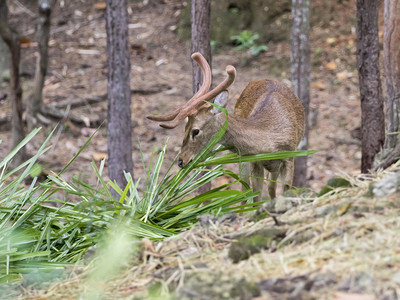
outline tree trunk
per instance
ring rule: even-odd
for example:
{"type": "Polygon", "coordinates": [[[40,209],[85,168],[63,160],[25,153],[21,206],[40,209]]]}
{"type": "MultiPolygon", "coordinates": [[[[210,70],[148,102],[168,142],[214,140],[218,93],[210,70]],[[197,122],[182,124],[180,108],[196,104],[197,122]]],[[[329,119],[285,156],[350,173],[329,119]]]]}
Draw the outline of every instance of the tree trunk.
{"type": "MultiPolygon", "coordinates": [[[[210,33],[210,20],[211,0],[192,0],[191,13],[191,34],[192,48],[191,46],[192,53],[196,52],[200,52],[205,58],[209,64],[211,69],[211,62],[212,58],[211,56],[210,33]]],[[[202,83],[203,79],[202,71],[198,64],[194,61],[192,61],[192,67],[193,80],[192,85],[194,94],[198,91],[202,83]]],[[[197,194],[201,194],[206,192],[211,189],[211,182],[210,182],[200,187],[197,191],[197,194]]],[[[207,172],[202,172],[199,176],[204,176],[207,172]]]]}
{"type": "Polygon", "coordinates": [[[362,147],[362,152],[361,173],[368,173],[372,168],[375,155],[381,150],[384,142],[384,123],[383,98],[380,78],[379,63],[378,15],[378,1],[374,0],[357,0],[357,59],[357,65],[359,77],[362,116],[361,125],[362,147]]]}
{"type": "Polygon", "coordinates": [[[6,74],[6,72],[9,68],[10,60],[10,56],[8,47],[5,43],[1,37],[0,38],[0,85],[1,85],[3,81],[6,74]]]}
{"type": "MultiPolygon", "coordinates": [[[[10,100],[12,108],[12,140],[11,149],[13,149],[22,141],[25,136],[23,125],[22,116],[23,109],[22,106],[22,89],[20,83],[19,69],[20,57],[20,40],[18,34],[8,25],[8,8],[5,0],[0,0],[0,35],[9,48],[11,56],[10,65],[10,100]]],[[[22,148],[14,158],[13,165],[16,166],[20,164],[25,158],[25,148],[22,148]]]]}
{"type": "MultiPolygon", "coordinates": [[[[205,58],[209,64],[211,69],[211,57],[210,34],[210,0],[193,0],[191,10],[191,34],[192,48],[191,46],[192,53],[196,52],[200,52],[205,58]]],[[[202,73],[201,69],[197,63],[193,61],[192,63],[193,67],[193,93],[197,92],[202,83],[202,73]]]]}
{"type": "MultiPolygon", "coordinates": [[[[310,96],[310,45],[309,41],[310,21],[310,4],[309,0],[292,0],[292,13],[293,23],[291,33],[291,80],[294,93],[298,96],[304,105],[305,113],[305,119],[306,123],[304,136],[298,147],[299,150],[308,150],[308,139],[309,127],[308,120],[310,96]]],[[[305,186],[307,181],[307,156],[303,157],[296,157],[294,160],[295,164],[293,185],[298,187],[305,186]]]]}
{"type": "Polygon", "coordinates": [[[42,95],[45,78],[47,72],[48,62],[48,44],[50,33],[50,19],[51,15],[52,7],[54,0],[39,0],[39,15],[37,31],[37,36],[39,40],[39,51],[36,63],[35,80],[34,88],[33,97],[28,103],[27,108],[27,116],[28,130],[30,131],[37,126],[37,115],[41,110],[43,102],[43,95],[42,95]]]}
{"type": "Polygon", "coordinates": [[[108,84],[107,86],[108,96],[108,172],[111,180],[115,180],[122,189],[126,186],[126,180],[123,172],[129,172],[133,176],[132,146],[131,137],[131,110],[130,106],[131,102],[130,77],[130,60],[128,31],[127,4],[126,0],[107,0],[107,7],[105,17],[106,21],[107,43],[108,84]]]}
{"type": "Polygon", "coordinates": [[[396,146],[400,144],[400,61],[400,0],[385,0],[384,5],[384,53],[384,66],[386,78],[386,111],[387,133],[385,143],[385,152],[391,152],[396,146]]]}

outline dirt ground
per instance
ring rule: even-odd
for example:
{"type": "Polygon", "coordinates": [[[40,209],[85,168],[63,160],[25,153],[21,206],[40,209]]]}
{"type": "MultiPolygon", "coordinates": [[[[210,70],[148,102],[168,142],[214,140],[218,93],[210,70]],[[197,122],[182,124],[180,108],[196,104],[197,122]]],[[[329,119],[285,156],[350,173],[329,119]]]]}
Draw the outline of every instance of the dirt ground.
{"type": "MultiPolygon", "coordinates": [[[[309,157],[308,184],[314,190],[318,190],[330,177],[343,173],[358,174],[361,159],[360,142],[356,137],[357,129],[360,124],[360,106],[357,75],[355,67],[355,4],[351,1],[343,1],[339,4],[330,4],[327,11],[323,1],[316,1],[312,4],[317,12],[320,4],[321,12],[313,15],[311,38],[312,49],[311,108],[313,123],[309,138],[310,148],[321,151],[309,157]]],[[[132,124],[125,124],[133,128],[133,142],[134,174],[135,178],[143,177],[143,167],[140,158],[141,149],[146,165],[153,150],[163,146],[169,136],[169,143],[166,167],[180,148],[183,124],[173,130],[165,130],[144,117],[149,114],[166,113],[173,110],[191,97],[191,77],[190,42],[180,40],[176,33],[179,20],[185,1],[146,1],[129,1],[129,28],[131,52],[131,89],[143,91],[132,94],[132,124]],[[158,93],[147,93],[156,88],[158,93]]],[[[107,85],[106,78],[106,37],[103,10],[96,7],[97,1],[74,0],[70,1],[58,1],[53,15],[49,50],[50,62],[44,90],[44,103],[49,104],[59,104],[105,94],[107,85]]],[[[237,68],[237,78],[230,90],[231,110],[240,93],[250,80],[271,77],[286,81],[290,78],[289,68],[290,46],[288,42],[268,45],[268,50],[252,60],[245,66],[241,63],[244,55],[230,48],[213,54],[213,83],[219,83],[224,77],[225,65],[232,64],[237,68]]],[[[22,6],[10,0],[10,21],[30,43],[23,44],[22,61],[24,99],[28,102],[32,87],[37,48],[35,40],[36,12],[35,1],[19,1],[22,6]]],[[[63,122],[62,131],[56,132],[54,139],[55,147],[44,156],[43,160],[48,168],[54,170],[61,169],[86,141],[91,130],[86,126],[63,122]]],[[[90,178],[93,174],[89,167],[92,160],[98,161],[107,154],[106,124],[102,126],[100,132],[69,170],[65,176],[79,175],[90,178]]],[[[106,120],[107,102],[103,101],[96,104],[88,104],[72,109],[71,113],[106,120]]],[[[0,160],[8,153],[10,132],[6,125],[0,132],[0,160]]],[[[42,130],[40,136],[28,145],[28,153],[34,154],[56,122],[42,130]]],[[[9,103],[3,100],[0,104],[1,117],[10,114],[9,103]]],[[[0,88],[7,90],[7,84],[0,88]]]]}

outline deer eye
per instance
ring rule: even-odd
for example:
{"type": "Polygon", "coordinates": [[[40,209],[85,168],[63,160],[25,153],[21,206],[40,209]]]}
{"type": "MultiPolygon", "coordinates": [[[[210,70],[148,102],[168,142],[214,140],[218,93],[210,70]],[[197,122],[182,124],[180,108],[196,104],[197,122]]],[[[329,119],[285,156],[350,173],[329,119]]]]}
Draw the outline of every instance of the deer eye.
{"type": "Polygon", "coordinates": [[[197,135],[199,134],[200,130],[198,129],[193,129],[192,132],[192,138],[193,138],[197,135]]]}

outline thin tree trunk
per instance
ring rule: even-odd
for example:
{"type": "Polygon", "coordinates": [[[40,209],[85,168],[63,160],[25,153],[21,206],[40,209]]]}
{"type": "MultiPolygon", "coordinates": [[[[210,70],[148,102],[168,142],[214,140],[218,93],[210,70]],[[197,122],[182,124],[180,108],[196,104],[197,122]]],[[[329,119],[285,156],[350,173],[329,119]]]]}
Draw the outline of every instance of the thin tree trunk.
{"type": "Polygon", "coordinates": [[[362,153],[361,172],[365,173],[369,172],[372,168],[375,155],[380,151],[383,145],[385,137],[384,126],[383,98],[380,78],[379,63],[378,15],[378,1],[374,0],[356,0],[357,10],[357,65],[359,76],[361,103],[362,118],[361,123],[362,149],[362,153]]]}
{"type": "Polygon", "coordinates": [[[116,181],[118,185],[123,189],[126,185],[126,180],[123,172],[129,172],[133,176],[132,146],[131,137],[131,112],[130,67],[130,59],[128,29],[127,8],[127,4],[126,0],[107,0],[107,7],[105,17],[106,21],[107,43],[108,83],[107,87],[108,95],[108,171],[110,179],[116,181]]]}
{"type": "Polygon", "coordinates": [[[384,5],[384,66],[386,78],[386,112],[387,132],[385,144],[385,152],[391,152],[396,146],[400,144],[400,63],[400,0],[385,0],[384,5]]]}
{"type": "MultiPolygon", "coordinates": [[[[23,109],[22,104],[22,89],[20,83],[19,69],[20,57],[20,40],[18,34],[8,25],[8,8],[5,0],[0,0],[0,35],[9,48],[11,56],[10,65],[10,100],[12,108],[12,140],[11,149],[13,149],[22,141],[25,136],[23,125],[22,116],[23,109]]],[[[13,163],[15,165],[19,165],[25,158],[25,148],[22,148],[14,158],[13,163]]]]}
{"type": "MultiPolygon", "coordinates": [[[[291,80],[294,92],[300,99],[304,105],[305,113],[305,119],[306,123],[304,136],[298,147],[299,150],[308,150],[308,139],[309,127],[308,120],[310,96],[310,48],[309,37],[310,25],[309,21],[310,17],[310,4],[309,0],[292,0],[292,15],[293,21],[291,33],[291,80]]],[[[307,182],[307,156],[303,157],[297,157],[293,160],[295,164],[293,185],[298,187],[305,186],[307,182]]]]}
{"type": "MultiPolygon", "coordinates": [[[[210,39],[210,22],[211,0],[192,0],[191,13],[191,34],[192,48],[191,46],[192,53],[196,52],[200,52],[205,58],[209,64],[211,69],[211,60],[212,62],[210,39]]],[[[194,60],[192,63],[193,69],[192,67],[193,80],[192,84],[193,88],[193,94],[195,94],[199,89],[202,83],[202,79],[203,77],[201,69],[197,63],[194,60]]],[[[197,192],[199,194],[205,193],[211,189],[211,181],[198,189],[197,192]]],[[[203,176],[208,172],[202,172],[199,176],[203,176]]]]}
{"type": "Polygon", "coordinates": [[[9,69],[10,61],[10,56],[8,47],[1,37],[0,35],[0,84],[3,82],[6,71],[9,69]]]}
{"type": "MultiPolygon", "coordinates": [[[[211,0],[193,0],[191,10],[191,34],[192,48],[191,46],[192,53],[196,52],[200,52],[205,58],[209,64],[211,69],[211,63],[212,57],[211,57],[210,34],[210,18],[211,0]]],[[[192,63],[193,67],[193,93],[197,92],[202,83],[202,73],[201,69],[197,63],[193,61],[192,63]]]]}
{"type": "Polygon", "coordinates": [[[39,51],[36,63],[35,80],[34,88],[33,97],[28,103],[27,108],[27,122],[29,131],[33,129],[37,124],[37,115],[41,110],[43,102],[43,95],[42,95],[45,78],[47,72],[48,62],[48,43],[50,35],[50,22],[52,7],[54,0],[39,0],[39,17],[38,21],[37,34],[39,41],[39,51]]]}

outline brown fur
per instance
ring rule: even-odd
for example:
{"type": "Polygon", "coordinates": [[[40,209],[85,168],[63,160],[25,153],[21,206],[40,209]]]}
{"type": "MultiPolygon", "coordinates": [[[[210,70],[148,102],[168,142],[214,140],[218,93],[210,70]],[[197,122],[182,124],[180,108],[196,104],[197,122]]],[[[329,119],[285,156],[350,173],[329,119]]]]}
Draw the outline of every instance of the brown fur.
{"type": "MultiPolygon", "coordinates": [[[[288,86],[274,80],[268,79],[250,82],[243,91],[236,104],[233,116],[228,116],[228,128],[220,143],[226,146],[233,146],[236,152],[242,155],[248,155],[295,150],[303,136],[305,123],[304,116],[304,108],[301,102],[294,94],[288,86]]],[[[214,111],[208,105],[198,111],[196,115],[190,116],[185,131],[181,154],[183,165],[188,163],[209,141],[221,127],[225,120],[225,115],[214,111]],[[193,136],[193,129],[200,129],[200,134],[193,136]]],[[[268,190],[270,198],[275,198],[276,180],[281,177],[285,190],[291,186],[293,178],[293,159],[283,159],[285,160],[264,161],[254,162],[241,166],[243,178],[250,183],[250,178],[254,190],[262,191],[264,169],[271,173],[268,190]]]]}

